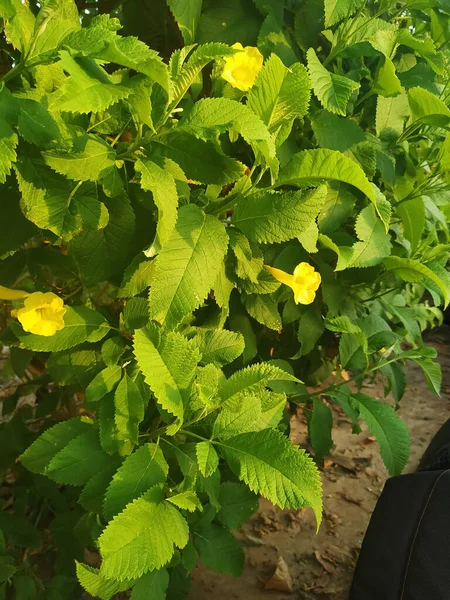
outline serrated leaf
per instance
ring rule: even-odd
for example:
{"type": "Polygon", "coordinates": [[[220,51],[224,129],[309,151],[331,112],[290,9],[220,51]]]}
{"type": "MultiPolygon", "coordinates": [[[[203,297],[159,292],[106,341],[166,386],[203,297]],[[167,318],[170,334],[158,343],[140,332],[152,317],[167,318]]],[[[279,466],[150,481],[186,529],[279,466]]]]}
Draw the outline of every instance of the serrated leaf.
{"type": "Polygon", "coordinates": [[[154,153],[151,157],[164,157],[170,159],[180,166],[187,178],[195,182],[217,185],[224,185],[238,180],[244,173],[244,166],[237,161],[223,154],[216,143],[199,139],[185,132],[177,131],[169,135],[165,136],[163,140],[153,142],[152,149],[154,153]]]}
{"type": "Polygon", "coordinates": [[[264,295],[253,294],[242,296],[243,303],[248,313],[259,323],[273,330],[278,331],[282,329],[282,321],[278,309],[278,303],[269,295],[264,295]]]}
{"type": "Polygon", "coordinates": [[[174,230],[178,215],[177,211],[178,203],[178,196],[175,181],[171,174],[152,161],[144,159],[139,159],[135,164],[135,169],[141,176],[140,184],[143,189],[152,192],[154,202],[158,210],[158,219],[156,235],[155,239],[150,251],[145,254],[150,257],[159,252],[161,248],[167,241],[174,230]]]}
{"type": "Polygon", "coordinates": [[[310,353],[314,349],[324,330],[324,324],[322,316],[319,310],[314,305],[306,308],[306,311],[300,316],[297,337],[298,341],[301,343],[300,356],[304,356],[310,353]]]}
{"type": "Polygon", "coordinates": [[[106,341],[102,346],[101,352],[103,360],[108,367],[112,367],[116,366],[120,358],[124,353],[126,349],[126,344],[124,338],[121,336],[114,336],[106,341]]]}
{"type": "Polygon", "coordinates": [[[64,385],[77,385],[82,389],[86,388],[92,379],[103,367],[102,359],[100,353],[93,350],[87,350],[71,350],[59,353],[52,353],[47,361],[47,368],[53,380],[64,385]]]}
{"type": "Polygon", "coordinates": [[[115,365],[111,366],[108,366],[97,374],[86,389],[86,402],[91,403],[95,403],[108,393],[114,390],[114,389],[121,379],[122,373],[122,367],[115,365]]]}
{"type": "Polygon", "coordinates": [[[129,504],[122,513],[114,518],[107,526],[98,540],[103,561],[100,573],[107,578],[121,580],[140,577],[148,571],[159,569],[169,562],[175,552],[175,548],[182,548],[189,542],[189,529],[186,521],[179,512],[169,503],[164,501],[162,493],[158,488],[153,488],[142,497],[129,504]]]}
{"type": "Polygon", "coordinates": [[[13,164],[17,159],[16,149],[19,139],[17,134],[12,127],[15,123],[17,119],[17,105],[15,100],[7,88],[4,86],[0,93],[0,183],[4,184],[13,164]]]}
{"type": "Polygon", "coordinates": [[[176,423],[179,429],[182,423],[184,412],[184,397],[190,387],[195,374],[195,370],[200,358],[199,352],[192,343],[179,333],[172,333],[162,336],[153,324],[146,329],[136,331],[134,341],[134,352],[139,365],[147,383],[163,408],[177,418],[176,423]]]}
{"type": "Polygon", "coordinates": [[[42,56],[53,52],[59,48],[63,39],[72,32],[81,28],[77,5],[75,4],[74,0],[43,0],[36,18],[33,41],[30,47],[30,52],[26,55],[27,64],[42,58],[42,56]]]}
{"type": "Polygon", "coordinates": [[[229,529],[239,529],[255,513],[258,508],[258,497],[242,484],[233,482],[223,482],[220,487],[219,502],[221,507],[217,515],[217,517],[223,525],[229,529]]]}
{"type": "Polygon", "coordinates": [[[43,474],[53,457],[71,441],[80,435],[89,432],[94,426],[77,418],[74,418],[57,424],[47,430],[21,455],[20,460],[23,465],[29,470],[35,473],[43,474]]]}
{"type": "Polygon", "coordinates": [[[166,600],[166,594],[169,583],[169,574],[167,570],[163,568],[158,570],[152,571],[143,575],[135,584],[131,596],[131,600],[147,600],[150,598],[153,600],[166,600]]]}
{"type": "Polygon", "coordinates": [[[115,392],[114,398],[115,410],[115,421],[119,440],[136,445],[138,444],[139,426],[144,417],[144,403],[139,389],[134,381],[125,373],[115,392]]]}
{"type": "Polygon", "coordinates": [[[111,459],[107,468],[95,474],[86,484],[83,488],[78,501],[81,506],[87,511],[101,514],[105,495],[113,476],[116,472],[122,460],[118,456],[111,459]]]}
{"type": "Polygon", "coordinates": [[[390,236],[386,233],[385,226],[378,217],[373,206],[370,205],[361,211],[356,221],[355,230],[359,240],[352,247],[351,253],[345,263],[335,270],[340,270],[351,267],[366,267],[373,266],[379,263],[390,254],[391,250],[390,236]]]}
{"type": "Polygon", "coordinates": [[[199,330],[193,340],[194,343],[201,353],[201,364],[207,365],[211,363],[219,367],[221,367],[231,362],[241,355],[244,350],[245,343],[242,335],[231,331],[223,330],[215,330],[217,331],[207,330],[205,331],[199,330]]]}
{"type": "Polygon", "coordinates": [[[402,93],[403,89],[396,73],[395,65],[389,57],[386,56],[381,59],[382,63],[377,72],[375,78],[373,90],[382,96],[387,97],[394,97],[402,93]]]}
{"type": "Polygon", "coordinates": [[[228,239],[223,226],[216,218],[205,214],[194,205],[188,205],[180,209],[176,229],[156,259],[155,271],[150,294],[150,318],[160,322],[168,328],[173,328],[192,311],[198,308],[214,284],[227,249],[228,239]]]}
{"type": "Polygon", "coordinates": [[[365,140],[365,132],[354,120],[338,116],[326,110],[319,110],[310,117],[313,130],[319,146],[333,150],[337,150],[342,152],[347,150],[352,146],[365,140]]]}
{"type": "Polygon", "coordinates": [[[423,231],[425,227],[425,207],[423,199],[421,196],[401,203],[396,207],[396,211],[403,223],[403,231],[405,238],[411,243],[411,252],[415,251],[421,239],[423,231]]]}
{"type": "Polygon", "coordinates": [[[319,398],[314,397],[313,402],[313,410],[310,422],[309,423],[309,432],[316,459],[320,460],[329,453],[333,445],[333,441],[331,435],[331,431],[333,423],[333,416],[330,408],[323,403],[319,398]]]}
{"type": "Polygon", "coordinates": [[[110,458],[102,449],[100,445],[98,430],[91,428],[90,430],[80,435],[73,439],[61,450],[51,460],[46,470],[46,475],[58,483],[69,485],[83,485],[100,470],[108,466],[110,458]]]}
{"type": "Polygon", "coordinates": [[[363,349],[367,351],[368,344],[366,335],[359,325],[353,322],[349,317],[345,315],[340,316],[331,318],[327,318],[325,321],[325,325],[327,329],[333,332],[338,333],[350,334],[355,336],[363,349]]]}
{"type": "Polygon", "coordinates": [[[254,395],[248,394],[239,394],[231,398],[222,404],[220,412],[215,421],[213,427],[213,437],[225,440],[231,438],[240,433],[251,431],[258,431],[264,428],[264,424],[259,426],[260,419],[262,411],[261,401],[256,390],[254,395]]]}
{"type": "Polygon", "coordinates": [[[248,95],[247,104],[262,120],[273,135],[277,135],[286,122],[290,122],[297,118],[303,118],[307,112],[311,94],[311,84],[305,67],[299,63],[295,63],[288,69],[276,54],[272,54],[265,63],[248,95]]]}
{"type": "Polygon", "coordinates": [[[377,101],[376,118],[376,132],[378,136],[385,134],[391,131],[397,136],[401,135],[404,129],[405,121],[410,115],[410,111],[407,94],[404,92],[395,97],[387,97],[379,96],[377,101]]]}
{"type": "Polygon", "coordinates": [[[136,257],[125,271],[121,286],[118,292],[119,297],[131,297],[136,296],[141,293],[150,286],[154,269],[154,261],[146,258],[144,254],[142,253],[136,257]]]}
{"type": "Polygon", "coordinates": [[[61,139],[61,134],[56,122],[44,105],[34,100],[25,98],[18,98],[18,130],[20,134],[25,140],[38,146],[46,146],[50,141],[61,139]]]}
{"type": "Polygon", "coordinates": [[[446,127],[450,121],[450,109],[446,106],[442,100],[427,90],[420,87],[414,87],[408,90],[408,100],[412,115],[412,121],[430,125],[435,125],[441,127],[446,127]]]}
{"type": "Polygon", "coordinates": [[[201,561],[209,569],[222,573],[238,577],[243,573],[245,557],[243,549],[239,541],[227,530],[215,524],[205,523],[197,526],[193,532],[193,540],[201,561]]]}
{"type": "Polygon", "coordinates": [[[131,580],[126,580],[122,582],[107,579],[101,575],[100,570],[76,561],[76,571],[78,580],[84,590],[94,597],[100,598],[100,600],[109,600],[118,593],[128,590],[134,582],[131,580]]]}
{"type": "Polygon", "coordinates": [[[132,333],[135,329],[140,329],[146,326],[149,320],[149,307],[147,299],[139,297],[128,299],[123,314],[124,323],[128,331],[132,333]]]}
{"type": "Polygon", "coordinates": [[[96,342],[102,339],[109,332],[110,327],[105,318],[99,313],[85,306],[78,306],[74,307],[66,307],[66,313],[64,316],[64,328],[53,335],[54,336],[47,337],[26,332],[16,323],[12,324],[15,334],[19,339],[23,347],[32,350],[42,352],[57,352],[71,348],[84,342],[96,342]]]}
{"type": "Polygon", "coordinates": [[[0,16],[4,22],[4,27],[6,36],[9,42],[23,54],[27,54],[35,27],[35,18],[29,6],[22,3],[21,0],[1,0],[0,5],[0,16]]]}
{"type": "Polygon", "coordinates": [[[212,444],[208,442],[199,442],[196,446],[196,453],[198,465],[200,471],[204,477],[208,477],[212,475],[216,470],[218,466],[219,460],[217,453],[214,448],[212,444]]]}
{"type": "Polygon", "coordinates": [[[167,501],[173,504],[182,510],[186,510],[189,512],[194,512],[197,510],[203,510],[202,505],[197,496],[195,492],[191,491],[186,491],[167,498],[167,501]]]}
{"type": "Polygon", "coordinates": [[[149,490],[156,485],[165,483],[168,475],[168,465],[160,448],[155,444],[150,443],[142,446],[129,456],[125,460],[113,477],[105,495],[104,508],[105,517],[110,521],[114,516],[118,514],[131,502],[149,490]]]}
{"type": "Polygon", "coordinates": [[[331,234],[338,230],[341,226],[353,212],[356,201],[355,197],[350,191],[346,185],[338,183],[328,187],[326,201],[322,208],[318,218],[318,224],[320,232],[327,235],[331,234]]]}
{"type": "Polygon", "coordinates": [[[343,19],[349,18],[357,10],[363,5],[363,0],[325,0],[325,25],[327,28],[335,24],[343,19]]]}
{"type": "Polygon", "coordinates": [[[257,160],[262,156],[272,171],[273,177],[277,177],[278,169],[274,140],[263,121],[246,106],[234,100],[226,98],[207,98],[196,102],[190,112],[180,121],[180,127],[185,131],[194,135],[198,138],[206,138],[215,139],[218,133],[228,131],[241,136],[253,149],[257,160]]]}
{"type": "Polygon", "coordinates": [[[202,6],[202,0],[168,0],[168,4],[182,34],[185,45],[191,44],[195,41],[196,33],[200,17],[202,6]]]}
{"type": "Polygon", "coordinates": [[[424,280],[429,279],[437,286],[443,295],[445,306],[447,306],[450,300],[450,292],[443,280],[433,272],[431,268],[417,260],[399,257],[397,256],[391,256],[384,261],[384,265],[387,270],[395,273],[405,281],[411,283],[419,283],[424,284],[424,280]]]}
{"type": "Polygon", "coordinates": [[[376,438],[380,448],[380,452],[384,463],[388,471],[391,476],[399,475],[404,468],[409,457],[410,449],[410,441],[407,426],[397,415],[390,405],[386,403],[378,401],[364,394],[355,394],[351,396],[350,403],[359,410],[360,417],[365,421],[370,431],[376,438]]]}
{"type": "Polygon", "coordinates": [[[294,238],[299,238],[315,220],[326,200],[327,190],[324,185],[316,190],[308,192],[299,191],[295,192],[284,192],[262,191],[247,196],[238,203],[233,214],[233,224],[237,227],[251,239],[257,242],[270,243],[287,241],[294,238]]]}
{"type": "Polygon", "coordinates": [[[318,525],[320,525],[322,513],[321,486],[319,473],[311,458],[303,451],[294,447],[286,437],[274,428],[258,432],[243,433],[221,443],[221,448],[230,467],[237,477],[245,482],[252,491],[261,495],[282,508],[301,508],[305,506],[311,506],[314,511],[318,525]]]}
{"type": "Polygon", "coordinates": [[[295,154],[290,161],[281,171],[277,186],[292,185],[303,187],[326,182],[327,181],[340,181],[354,186],[364,193],[372,202],[376,202],[374,191],[365,174],[359,165],[339,152],[325,149],[319,149],[315,150],[308,150],[295,154]]]}
{"type": "Polygon", "coordinates": [[[414,359],[417,365],[420,366],[424,373],[430,390],[439,396],[441,392],[442,378],[442,372],[441,367],[439,363],[435,362],[429,358],[424,358],[422,359],[414,359]]]}
{"type": "Polygon", "coordinates": [[[250,391],[256,387],[269,384],[269,382],[277,380],[299,382],[297,378],[278,367],[269,363],[261,363],[252,365],[234,373],[230,378],[220,384],[219,394],[224,402],[239,392],[250,391]]]}
{"type": "Polygon", "coordinates": [[[359,89],[360,84],[346,77],[332,73],[323,66],[317,56],[313,48],[310,48],[307,53],[308,69],[312,84],[313,90],[325,109],[333,113],[345,116],[349,100],[352,94],[359,89]]]}
{"type": "Polygon", "coordinates": [[[109,220],[108,225],[99,231],[83,231],[74,238],[68,245],[68,252],[74,259],[78,266],[83,283],[89,287],[101,281],[107,280],[117,273],[123,274],[122,268],[127,264],[128,256],[127,250],[132,242],[135,225],[135,216],[129,201],[125,194],[117,197],[103,199],[109,213],[109,220]]]}
{"type": "Polygon", "coordinates": [[[59,90],[53,95],[53,99],[50,105],[51,110],[79,114],[97,113],[105,110],[120,100],[125,99],[133,93],[135,80],[131,80],[125,85],[114,83],[110,76],[92,59],[77,60],[71,57],[67,51],[60,51],[61,64],[69,76],[59,90]]]}

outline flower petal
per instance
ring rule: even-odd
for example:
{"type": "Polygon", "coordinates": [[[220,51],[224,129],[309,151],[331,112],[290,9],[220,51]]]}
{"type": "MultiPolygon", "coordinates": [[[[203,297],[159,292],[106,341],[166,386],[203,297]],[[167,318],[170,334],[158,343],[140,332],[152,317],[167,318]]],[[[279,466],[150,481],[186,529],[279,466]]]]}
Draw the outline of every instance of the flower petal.
{"type": "Polygon", "coordinates": [[[270,266],[266,266],[266,269],[271,273],[273,277],[282,283],[286,285],[287,285],[293,289],[294,281],[294,277],[291,275],[279,269],[270,266]]]}
{"type": "Polygon", "coordinates": [[[29,293],[22,290],[16,290],[5,287],[0,285],[0,300],[18,300],[26,297],[30,294],[29,293]]]}
{"type": "Polygon", "coordinates": [[[306,305],[311,304],[314,300],[316,295],[315,291],[309,290],[302,287],[298,288],[294,291],[294,299],[297,304],[301,304],[306,305]]]}

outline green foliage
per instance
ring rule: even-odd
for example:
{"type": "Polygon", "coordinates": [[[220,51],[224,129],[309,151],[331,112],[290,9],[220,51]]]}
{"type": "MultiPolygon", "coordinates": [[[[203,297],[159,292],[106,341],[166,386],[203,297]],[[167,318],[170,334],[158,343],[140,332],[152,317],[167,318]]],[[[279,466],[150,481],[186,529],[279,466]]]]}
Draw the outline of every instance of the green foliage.
{"type": "MultiPolygon", "coordinates": [[[[404,367],[411,360],[421,368],[431,391],[439,394],[443,377],[434,351],[423,345],[422,332],[442,319],[440,308],[449,304],[450,97],[449,10],[421,2],[397,3],[359,0],[221,2],[173,0],[115,2],[111,14],[103,12],[110,3],[76,3],[72,0],[0,0],[0,180],[3,213],[0,222],[0,285],[28,293],[51,292],[65,301],[64,327],[49,337],[22,317],[28,300],[1,301],[0,325],[6,361],[3,379],[16,374],[13,396],[4,399],[0,432],[2,473],[13,496],[0,518],[1,597],[80,599],[82,592],[107,600],[125,591],[134,600],[187,597],[190,573],[199,559],[206,567],[239,577],[245,556],[234,534],[257,509],[259,495],[284,508],[312,507],[320,525],[322,506],[320,476],[315,461],[289,441],[287,402],[303,407],[316,462],[333,453],[333,413],[342,410],[358,434],[362,420],[377,440],[388,473],[401,474],[409,455],[409,433],[391,404],[358,392],[366,380],[378,375],[398,406],[407,386],[404,367]],[[258,47],[265,62],[245,92],[222,79],[223,68],[236,56],[235,42],[258,47]],[[317,275],[291,275],[301,262],[313,266],[321,281],[309,305],[296,304],[298,288],[320,280],[317,275]],[[40,574],[40,561],[23,548],[41,549],[43,543],[57,560],[40,574]],[[101,554],[99,569],[83,564],[84,549],[101,554]]],[[[39,307],[33,317],[49,319],[48,309],[39,307]]]]}

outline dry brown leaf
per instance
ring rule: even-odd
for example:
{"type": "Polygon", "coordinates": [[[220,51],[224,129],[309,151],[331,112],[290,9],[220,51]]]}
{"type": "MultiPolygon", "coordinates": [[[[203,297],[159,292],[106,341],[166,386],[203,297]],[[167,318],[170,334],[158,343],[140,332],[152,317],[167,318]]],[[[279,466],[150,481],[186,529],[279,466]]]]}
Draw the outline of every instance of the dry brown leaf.
{"type": "Polygon", "coordinates": [[[293,581],[287,565],[284,559],[280,556],[278,559],[276,569],[273,575],[270,580],[266,583],[265,587],[266,591],[271,589],[280,591],[285,592],[293,592],[293,581]]]}

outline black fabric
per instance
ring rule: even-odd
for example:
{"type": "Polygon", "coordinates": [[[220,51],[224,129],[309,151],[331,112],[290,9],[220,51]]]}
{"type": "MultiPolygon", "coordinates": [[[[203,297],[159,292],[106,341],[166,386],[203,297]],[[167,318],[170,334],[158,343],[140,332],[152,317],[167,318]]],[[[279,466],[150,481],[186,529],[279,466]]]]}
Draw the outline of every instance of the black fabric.
{"type": "Polygon", "coordinates": [[[373,514],[365,537],[355,573],[349,600],[450,600],[450,470],[440,471],[421,472],[395,477],[387,481],[373,514]]]}

